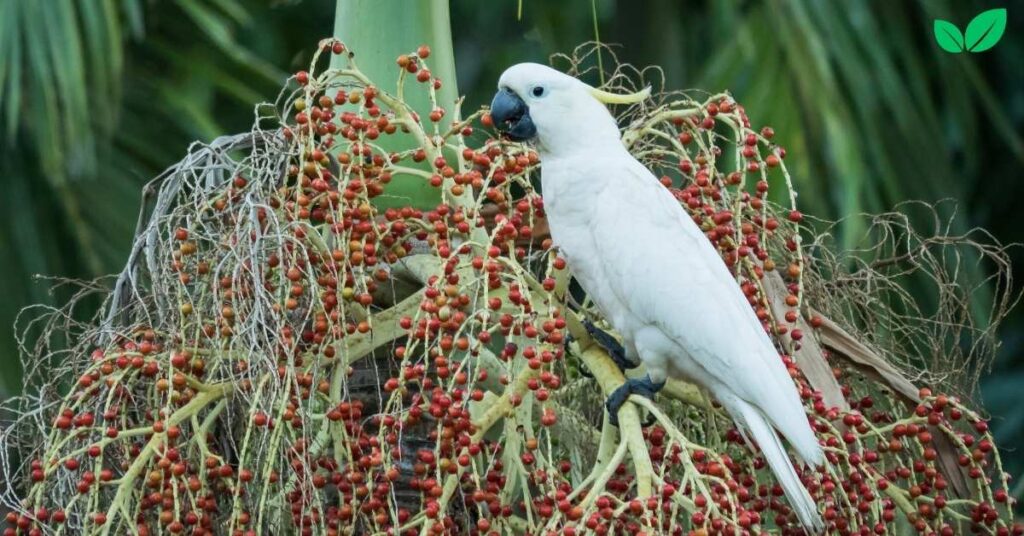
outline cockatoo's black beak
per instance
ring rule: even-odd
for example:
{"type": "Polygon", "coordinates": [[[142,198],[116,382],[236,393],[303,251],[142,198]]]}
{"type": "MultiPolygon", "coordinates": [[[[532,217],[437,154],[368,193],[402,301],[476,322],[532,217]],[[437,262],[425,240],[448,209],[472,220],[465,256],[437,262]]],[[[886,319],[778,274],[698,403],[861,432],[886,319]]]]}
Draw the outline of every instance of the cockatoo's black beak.
{"type": "Polygon", "coordinates": [[[512,141],[523,141],[533,138],[538,133],[529,113],[529,108],[521,98],[513,92],[507,89],[502,89],[493,98],[490,111],[493,121],[498,130],[504,132],[512,141]]]}

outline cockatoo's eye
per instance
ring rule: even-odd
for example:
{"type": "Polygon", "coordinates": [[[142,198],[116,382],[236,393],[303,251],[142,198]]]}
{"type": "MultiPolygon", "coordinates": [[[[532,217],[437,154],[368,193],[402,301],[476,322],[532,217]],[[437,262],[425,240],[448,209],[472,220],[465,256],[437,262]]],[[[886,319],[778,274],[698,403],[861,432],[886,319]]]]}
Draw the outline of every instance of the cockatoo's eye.
{"type": "Polygon", "coordinates": [[[547,92],[545,87],[541,86],[535,86],[531,89],[531,93],[533,97],[538,98],[545,96],[547,92]]]}

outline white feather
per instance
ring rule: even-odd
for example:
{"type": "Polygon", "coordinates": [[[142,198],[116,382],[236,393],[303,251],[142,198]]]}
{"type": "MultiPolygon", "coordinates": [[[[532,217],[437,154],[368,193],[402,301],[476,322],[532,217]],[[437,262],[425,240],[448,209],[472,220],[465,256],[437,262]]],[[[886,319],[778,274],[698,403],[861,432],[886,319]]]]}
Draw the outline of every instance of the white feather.
{"type": "Polygon", "coordinates": [[[545,208],[554,243],[567,259],[575,276],[623,339],[629,353],[639,356],[655,383],[669,376],[693,381],[707,388],[745,431],[756,440],[805,528],[818,532],[823,526],[813,501],[800,482],[773,427],[787,439],[804,462],[816,466],[823,462],[823,454],[810,426],[795,387],[771,341],[717,251],[678,202],[621,144],[618,128],[606,108],[594,99],[581,82],[546,67],[525,63],[505,71],[499,86],[515,91],[526,103],[537,127],[545,208]],[[528,90],[545,84],[544,98],[532,99],[528,90]]]}
{"type": "Polygon", "coordinates": [[[785,494],[789,498],[793,508],[801,524],[817,534],[824,531],[824,524],[816,509],[815,502],[801,482],[797,473],[787,456],[785,449],[778,435],[769,424],[761,411],[741,400],[736,400],[728,406],[733,417],[741,427],[746,429],[760,447],[766,461],[778,480],[785,494]]]}

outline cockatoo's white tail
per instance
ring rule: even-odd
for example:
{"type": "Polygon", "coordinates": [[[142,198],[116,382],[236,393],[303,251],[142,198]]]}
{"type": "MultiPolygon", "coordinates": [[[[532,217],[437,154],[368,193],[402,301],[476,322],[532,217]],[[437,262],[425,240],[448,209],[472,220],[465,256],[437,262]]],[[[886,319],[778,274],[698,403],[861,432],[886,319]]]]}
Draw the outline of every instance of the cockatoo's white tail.
{"type": "Polygon", "coordinates": [[[824,524],[818,512],[814,501],[802,483],[784,448],[778,433],[773,429],[760,410],[740,399],[734,398],[724,405],[736,421],[760,447],[766,461],[782,487],[801,524],[810,534],[821,534],[824,530],[824,524]]]}

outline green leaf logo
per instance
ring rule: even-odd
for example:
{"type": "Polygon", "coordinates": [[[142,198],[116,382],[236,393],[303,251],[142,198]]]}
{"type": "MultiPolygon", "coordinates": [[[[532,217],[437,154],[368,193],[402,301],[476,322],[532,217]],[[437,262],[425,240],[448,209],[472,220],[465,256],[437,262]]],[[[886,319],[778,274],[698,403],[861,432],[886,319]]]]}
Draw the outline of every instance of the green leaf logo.
{"type": "Polygon", "coordinates": [[[951,53],[960,53],[966,51],[974,53],[987,51],[997,44],[1005,32],[1007,20],[1007,11],[1004,7],[985,11],[973,18],[967,26],[966,33],[962,33],[957,26],[948,21],[938,19],[934,21],[933,31],[938,45],[944,50],[951,53]]]}
{"type": "Polygon", "coordinates": [[[996,45],[1002,37],[1005,31],[1007,22],[1007,9],[1001,8],[985,11],[978,15],[968,24],[965,42],[966,48],[971,52],[981,52],[989,49],[996,45]]]}
{"type": "Polygon", "coordinates": [[[953,24],[945,20],[935,19],[933,28],[936,40],[940,47],[944,50],[951,53],[959,53],[965,50],[964,45],[964,38],[959,29],[953,24]]]}

